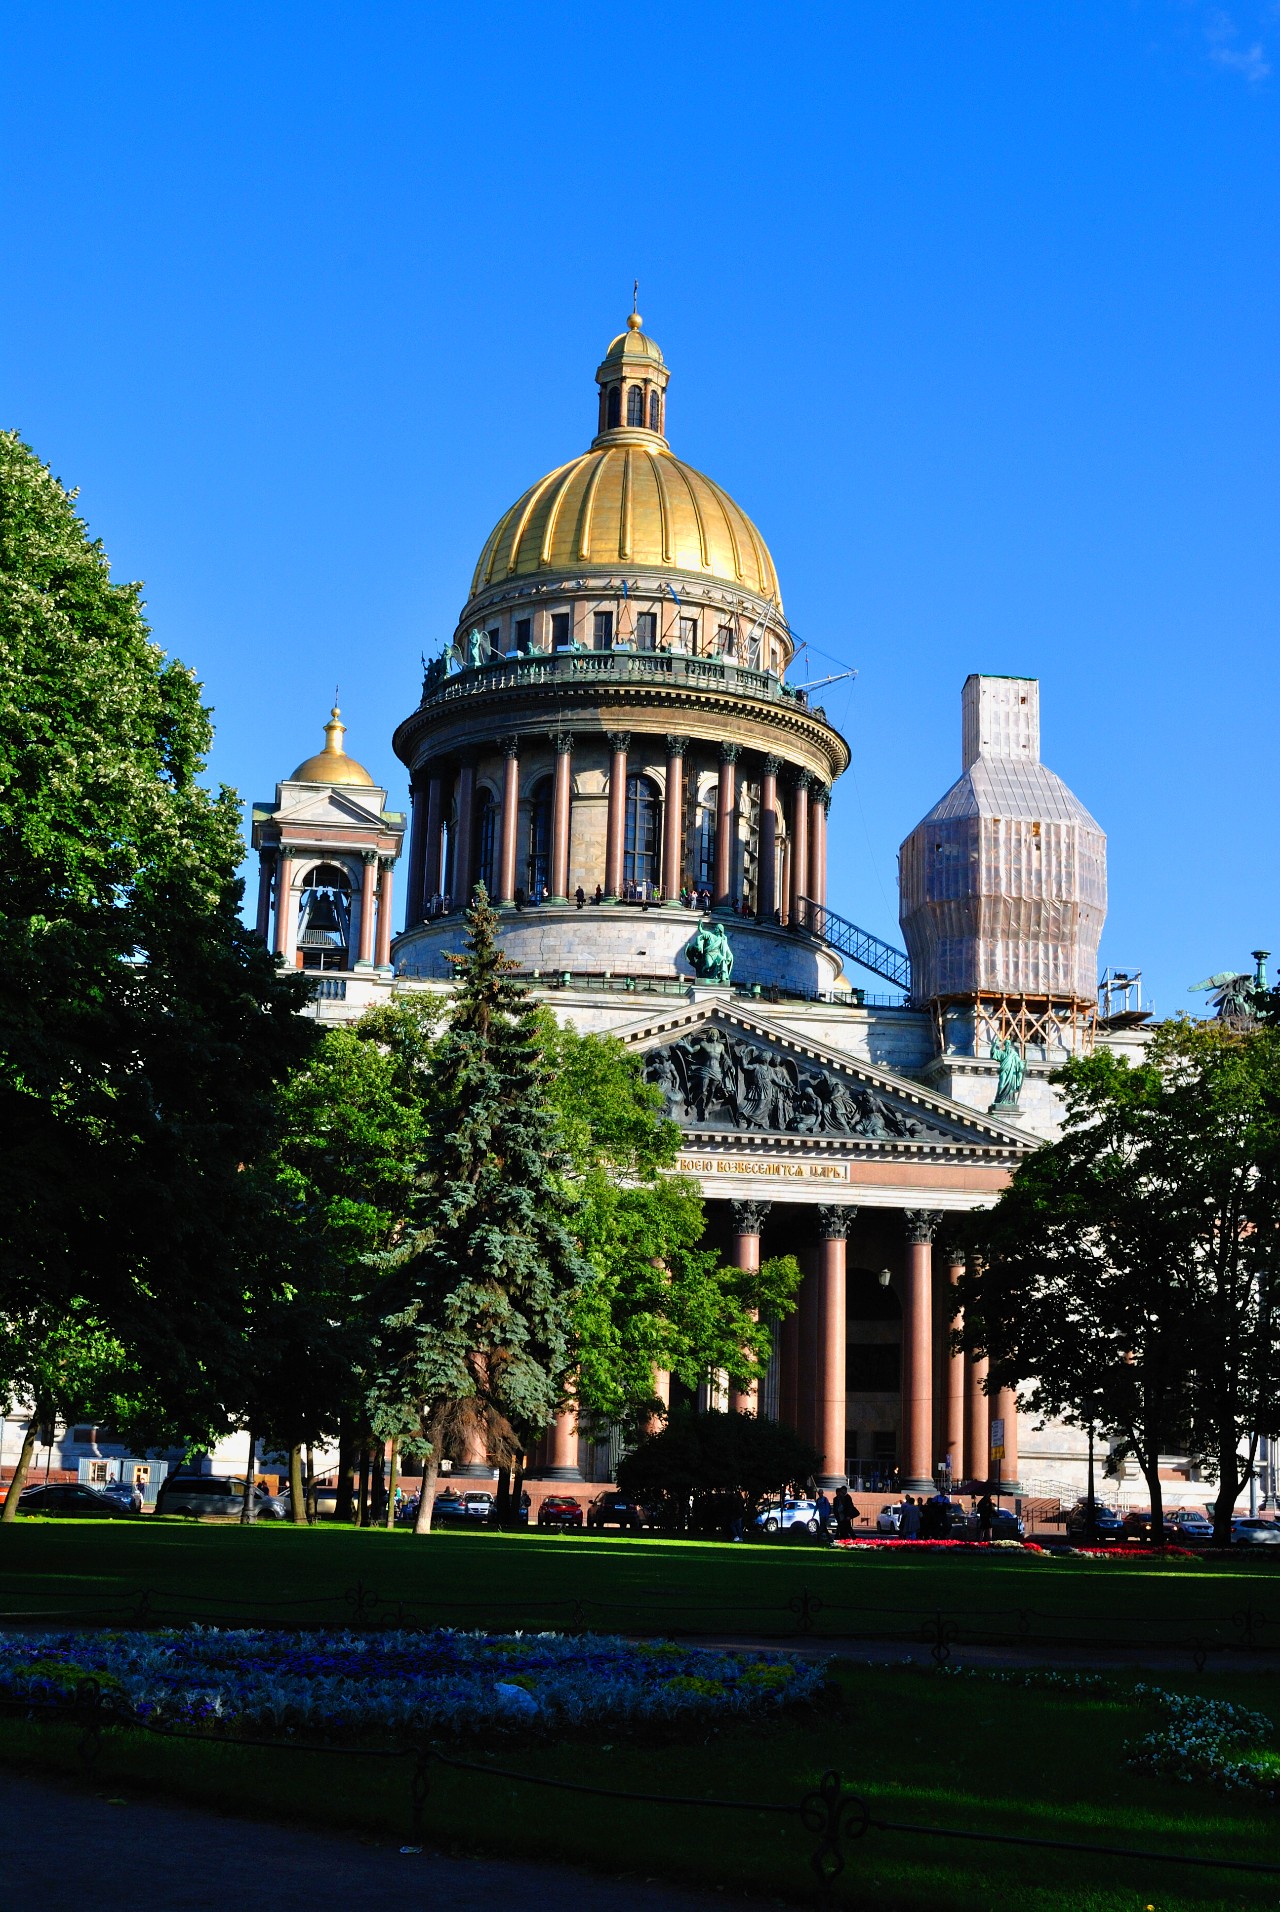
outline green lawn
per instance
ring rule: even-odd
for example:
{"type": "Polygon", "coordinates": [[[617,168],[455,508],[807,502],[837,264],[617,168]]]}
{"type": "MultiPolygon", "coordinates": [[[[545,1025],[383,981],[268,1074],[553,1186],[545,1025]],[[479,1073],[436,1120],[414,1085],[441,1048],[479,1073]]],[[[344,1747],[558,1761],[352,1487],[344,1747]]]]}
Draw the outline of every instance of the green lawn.
{"type": "Polygon", "coordinates": [[[400,1609],[413,1622],[508,1626],[587,1624],[597,1630],[790,1636],[799,1625],[795,1607],[808,1592],[815,1636],[917,1637],[941,1615],[957,1639],[1171,1645],[1244,1643],[1245,1615],[1252,1615],[1255,1645],[1280,1644],[1275,1562],[1248,1556],[1238,1564],[1173,1569],[1022,1554],[905,1556],[899,1552],[850,1552],[801,1545],[749,1546],[639,1538],[443,1532],[421,1540],[405,1532],[300,1529],[268,1522],[252,1530],[149,1519],[135,1524],[25,1520],[0,1531],[0,1614],[62,1612],[69,1621],[112,1623],[129,1617],[145,1589],[154,1621],[340,1622],[363,1596],[368,1617],[390,1622],[400,1609]]]}
{"type": "MultiPolygon", "coordinates": [[[[626,1741],[622,1735],[470,1751],[482,1761],[628,1791],[781,1802],[797,1800],[830,1767],[867,1797],[876,1815],[912,1824],[1011,1832],[1152,1850],[1163,1857],[1151,1861],[994,1849],[912,1835],[872,1832],[850,1848],[838,1904],[927,1909],[1018,1907],[1040,1912],[1175,1912],[1175,1908],[1275,1907],[1280,1880],[1177,1870],[1163,1856],[1192,1853],[1276,1861],[1275,1810],[1134,1774],[1122,1765],[1122,1742],[1143,1729],[1147,1717],[1113,1697],[1028,1690],[912,1669],[846,1668],[838,1674],[839,1700],[807,1721],[680,1744],[626,1741]]],[[[791,1902],[812,1901],[811,1840],[795,1820],[581,1797],[436,1769],[426,1809],[427,1843],[517,1856],[572,1858],[606,1871],[721,1885],[791,1902]]],[[[406,1839],[410,1765],[160,1741],[112,1733],[105,1738],[90,1784],[97,1790],[155,1789],[220,1806],[332,1825],[406,1839]]],[[[32,1766],[77,1771],[77,1733],[0,1723],[0,1756],[32,1766]]],[[[1166,1682],[1276,1710],[1277,1681],[1256,1677],[1166,1682]]]]}

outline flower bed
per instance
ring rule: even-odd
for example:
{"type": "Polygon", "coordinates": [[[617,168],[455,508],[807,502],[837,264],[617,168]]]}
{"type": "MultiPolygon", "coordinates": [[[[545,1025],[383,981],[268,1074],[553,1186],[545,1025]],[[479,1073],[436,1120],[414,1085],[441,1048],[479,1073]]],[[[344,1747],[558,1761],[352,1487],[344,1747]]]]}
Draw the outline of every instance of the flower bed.
{"type": "Polygon", "coordinates": [[[68,1702],[88,1679],[117,1710],[144,1724],[348,1738],[372,1732],[439,1733],[511,1726],[549,1732],[580,1723],[703,1722],[716,1717],[760,1717],[813,1698],[825,1683],[825,1671],[778,1653],[734,1655],[663,1642],[633,1643],[615,1637],[437,1631],[321,1634],[191,1628],[187,1631],[0,1636],[0,1698],[45,1706],[68,1702]]]}

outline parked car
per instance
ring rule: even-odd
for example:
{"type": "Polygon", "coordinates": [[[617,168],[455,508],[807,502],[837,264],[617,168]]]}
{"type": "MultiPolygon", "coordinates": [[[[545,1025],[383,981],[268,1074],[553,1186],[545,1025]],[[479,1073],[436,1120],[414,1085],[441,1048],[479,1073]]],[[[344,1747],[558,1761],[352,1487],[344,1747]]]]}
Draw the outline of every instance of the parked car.
{"type": "Polygon", "coordinates": [[[473,1523],[490,1521],[494,1512],[495,1498],[491,1492],[477,1490],[464,1493],[462,1497],[462,1513],[465,1520],[473,1523]]]}
{"type": "Polygon", "coordinates": [[[1166,1517],[1166,1524],[1173,1532],[1176,1539],[1190,1545],[1211,1543],[1213,1538],[1213,1523],[1201,1510],[1193,1508],[1178,1508],[1166,1517]]]}
{"type": "Polygon", "coordinates": [[[100,1485],[96,1490],[116,1501],[128,1510],[140,1513],[144,1505],[144,1496],[135,1482],[111,1481],[100,1485]]]}
{"type": "MultiPolygon", "coordinates": [[[[1124,1538],[1124,1522],[1117,1510],[1100,1502],[1094,1501],[1094,1530],[1097,1540],[1101,1543],[1117,1541],[1124,1538]]],[[[1088,1498],[1081,1498],[1066,1516],[1066,1530],[1069,1537],[1086,1541],[1088,1534],[1088,1498]]]]}
{"type": "Polygon", "coordinates": [[[461,1523],[468,1518],[463,1497],[456,1489],[446,1488],[437,1493],[432,1504],[432,1526],[453,1523],[461,1523]]]}
{"type": "Polygon", "coordinates": [[[895,1534],[899,1533],[903,1503],[891,1503],[882,1507],[876,1517],[875,1525],[877,1532],[895,1534]]]}
{"type": "Polygon", "coordinates": [[[569,1496],[549,1496],[542,1501],[538,1511],[537,1522],[538,1528],[581,1529],[585,1523],[581,1502],[569,1496]]]}
{"type": "MultiPolygon", "coordinates": [[[[162,1482],[158,1491],[155,1510],[157,1514],[184,1516],[194,1518],[238,1518],[243,1504],[245,1481],[243,1477],[191,1475],[171,1475],[162,1482]]],[[[255,1514],[261,1518],[284,1520],[287,1510],[286,1501],[258,1485],[255,1490],[255,1514]]]]}
{"type": "Polygon", "coordinates": [[[116,1498],[86,1485],[75,1483],[53,1483],[28,1487],[19,1496],[19,1509],[22,1514],[90,1518],[134,1518],[136,1510],[125,1506],[116,1498]]]}
{"type": "Polygon", "coordinates": [[[1273,1520],[1251,1517],[1237,1517],[1232,1520],[1231,1539],[1233,1544],[1247,1545],[1280,1546],[1280,1523],[1273,1520]]]}
{"type": "MultiPolygon", "coordinates": [[[[1024,1521],[1009,1508],[995,1507],[992,1514],[991,1540],[1021,1540],[1026,1537],[1024,1521]]],[[[980,1532],[979,1516],[976,1507],[968,1513],[952,1517],[952,1537],[973,1540],[978,1539],[980,1532]]]]}
{"type": "Polygon", "coordinates": [[[776,1497],[764,1502],[755,1517],[754,1525],[767,1535],[796,1528],[815,1536],[820,1532],[821,1526],[815,1502],[806,1498],[776,1497]]]}
{"type": "Polygon", "coordinates": [[[622,1494],[614,1490],[601,1493],[590,1503],[586,1517],[586,1527],[600,1530],[612,1525],[626,1531],[642,1531],[646,1520],[645,1509],[622,1494]]]}

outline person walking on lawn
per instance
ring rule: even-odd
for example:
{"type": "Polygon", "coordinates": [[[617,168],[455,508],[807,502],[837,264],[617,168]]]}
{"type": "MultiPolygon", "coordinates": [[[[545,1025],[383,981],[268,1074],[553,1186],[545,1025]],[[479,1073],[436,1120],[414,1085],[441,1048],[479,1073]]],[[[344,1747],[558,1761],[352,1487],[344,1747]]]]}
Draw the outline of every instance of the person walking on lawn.
{"type": "Polygon", "coordinates": [[[920,1509],[911,1496],[905,1496],[899,1522],[899,1537],[906,1539],[917,1539],[920,1529],[920,1509]]]}
{"type": "Polygon", "coordinates": [[[992,1538],[994,1507],[989,1495],[985,1492],[977,1504],[978,1527],[979,1542],[990,1545],[992,1538]]]}

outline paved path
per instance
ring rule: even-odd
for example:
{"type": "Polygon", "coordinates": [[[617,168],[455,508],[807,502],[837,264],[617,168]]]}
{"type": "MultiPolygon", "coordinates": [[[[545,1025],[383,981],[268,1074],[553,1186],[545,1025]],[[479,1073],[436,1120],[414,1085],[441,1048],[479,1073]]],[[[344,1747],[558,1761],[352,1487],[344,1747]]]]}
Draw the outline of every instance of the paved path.
{"type": "Polygon", "coordinates": [[[705,1912],[726,1906],[736,1894],[708,1894],[627,1878],[602,1877],[570,1868],[443,1856],[431,1851],[403,1856],[395,1846],[310,1830],[240,1820],[181,1805],[149,1802],[136,1793],[110,1794],[0,1771],[0,1912],[253,1912],[472,1912],[491,1906],[505,1912],[543,1912],[559,1903],[587,1912],[705,1912]]]}

